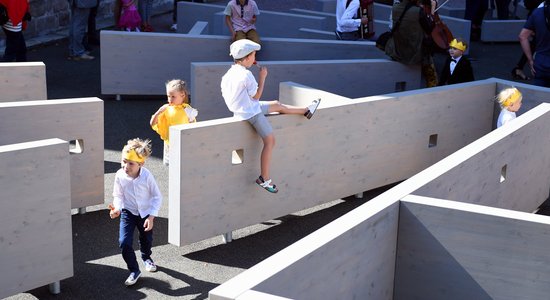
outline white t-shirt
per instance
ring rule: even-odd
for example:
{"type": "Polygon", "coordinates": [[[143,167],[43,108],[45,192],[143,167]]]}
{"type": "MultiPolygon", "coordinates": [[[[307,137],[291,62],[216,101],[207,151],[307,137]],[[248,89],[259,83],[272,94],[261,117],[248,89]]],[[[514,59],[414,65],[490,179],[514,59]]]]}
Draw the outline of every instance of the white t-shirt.
{"type": "Polygon", "coordinates": [[[257,93],[258,85],[252,73],[244,67],[238,64],[231,65],[231,67],[222,78],[221,83],[221,89],[222,95],[229,110],[234,113],[234,117],[240,120],[246,120],[251,118],[257,114],[261,113],[260,102],[252,97],[257,93]]]}
{"type": "Polygon", "coordinates": [[[500,113],[497,122],[497,128],[516,118],[516,113],[503,108],[500,113]]]}

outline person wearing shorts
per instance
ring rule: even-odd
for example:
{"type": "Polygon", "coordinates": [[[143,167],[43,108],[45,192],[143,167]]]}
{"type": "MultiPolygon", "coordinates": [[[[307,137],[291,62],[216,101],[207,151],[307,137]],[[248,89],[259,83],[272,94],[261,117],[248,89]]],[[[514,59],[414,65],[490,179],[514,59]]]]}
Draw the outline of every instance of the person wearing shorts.
{"type": "Polygon", "coordinates": [[[263,143],[263,148],[261,154],[260,176],[256,179],[256,183],[263,188],[272,193],[278,193],[277,188],[270,178],[270,169],[272,153],[275,143],[275,139],[272,127],[265,116],[272,113],[293,114],[301,114],[310,119],[317,109],[320,103],[320,99],[316,99],[308,107],[299,107],[283,104],[276,100],[272,101],[259,101],[263,92],[265,82],[268,72],[265,66],[259,67],[259,82],[257,82],[253,75],[248,69],[253,65],[257,65],[255,55],[261,48],[259,44],[247,39],[242,39],[232,43],[230,47],[230,55],[234,58],[234,63],[222,78],[221,83],[221,89],[224,100],[229,110],[234,113],[234,118],[241,120],[246,120],[251,124],[262,139],[263,143]]]}

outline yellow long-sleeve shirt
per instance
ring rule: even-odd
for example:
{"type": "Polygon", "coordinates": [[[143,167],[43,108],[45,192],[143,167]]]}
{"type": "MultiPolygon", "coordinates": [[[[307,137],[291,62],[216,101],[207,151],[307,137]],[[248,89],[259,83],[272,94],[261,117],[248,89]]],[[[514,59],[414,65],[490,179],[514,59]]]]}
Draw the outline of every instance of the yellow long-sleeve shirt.
{"type": "Polygon", "coordinates": [[[183,104],[174,106],[171,105],[165,110],[157,116],[157,124],[153,125],[152,128],[154,130],[160,135],[161,139],[165,141],[165,143],[169,144],[169,127],[174,125],[185,124],[190,123],[186,111],[185,113],[185,108],[192,107],[188,104],[184,103],[183,104]]]}

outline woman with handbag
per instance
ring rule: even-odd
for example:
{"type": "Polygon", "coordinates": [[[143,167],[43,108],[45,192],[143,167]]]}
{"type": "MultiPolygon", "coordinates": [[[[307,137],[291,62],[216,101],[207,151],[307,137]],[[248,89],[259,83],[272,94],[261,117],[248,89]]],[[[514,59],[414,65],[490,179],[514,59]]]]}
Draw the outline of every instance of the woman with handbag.
{"type": "Polygon", "coordinates": [[[419,5],[419,0],[404,0],[392,6],[392,13],[393,25],[392,36],[387,42],[385,48],[385,53],[393,59],[404,64],[410,65],[421,64],[422,74],[426,81],[427,87],[437,86],[437,74],[434,63],[430,40],[430,36],[434,26],[433,15],[436,5],[436,0],[431,0],[431,14],[427,14],[419,5]]]}

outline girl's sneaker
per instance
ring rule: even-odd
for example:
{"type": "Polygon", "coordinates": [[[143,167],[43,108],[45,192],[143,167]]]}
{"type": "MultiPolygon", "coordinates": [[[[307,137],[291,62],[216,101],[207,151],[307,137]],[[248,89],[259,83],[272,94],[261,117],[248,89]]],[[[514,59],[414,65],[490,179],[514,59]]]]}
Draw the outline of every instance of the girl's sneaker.
{"type": "Polygon", "coordinates": [[[304,115],[305,116],[309,119],[313,116],[318,107],[320,103],[321,99],[315,99],[308,107],[307,106],[308,110],[304,115]]]}
{"type": "Polygon", "coordinates": [[[256,181],[257,184],[268,191],[272,193],[277,193],[278,191],[277,187],[273,183],[273,185],[271,184],[272,180],[271,179],[264,181],[263,177],[261,176],[259,176],[259,177],[256,181]]]}

